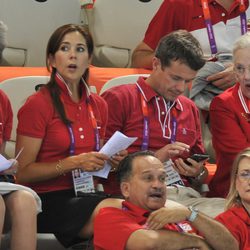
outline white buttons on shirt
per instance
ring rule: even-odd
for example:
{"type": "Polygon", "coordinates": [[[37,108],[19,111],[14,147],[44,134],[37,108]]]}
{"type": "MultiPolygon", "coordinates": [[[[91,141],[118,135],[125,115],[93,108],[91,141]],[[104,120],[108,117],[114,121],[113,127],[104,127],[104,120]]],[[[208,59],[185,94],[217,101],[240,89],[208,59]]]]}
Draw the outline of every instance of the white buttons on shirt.
{"type": "Polygon", "coordinates": [[[223,18],[226,14],[224,13],[223,13],[221,14],[223,18]]]}
{"type": "Polygon", "coordinates": [[[81,106],[79,106],[78,109],[81,110],[81,106]]]}
{"type": "Polygon", "coordinates": [[[165,115],[165,112],[163,111],[160,113],[163,115],[165,115]]]}
{"type": "Polygon", "coordinates": [[[84,139],[84,135],[80,135],[80,139],[84,139]]]}
{"type": "Polygon", "coordinates": [[[83,128],[81,127],[80,126],[79,131],[83,131],[83,128]]]}

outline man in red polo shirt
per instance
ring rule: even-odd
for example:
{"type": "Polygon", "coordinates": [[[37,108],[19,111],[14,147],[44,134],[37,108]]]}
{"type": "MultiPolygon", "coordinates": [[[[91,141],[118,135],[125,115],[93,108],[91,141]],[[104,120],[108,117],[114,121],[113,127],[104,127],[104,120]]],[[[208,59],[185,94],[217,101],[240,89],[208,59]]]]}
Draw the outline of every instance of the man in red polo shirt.
{"type": "Polygon", "coordinates": [[[120,187],[125,200],[122,204],[122,209],[108,207],[100,209],[94,221],[94,240],[95,250],[121,250],[125,249],[129,250],[142,249],[191,249],[238,250],[238,243],[224,226],[218,222],[197,211],[195,208],[172,204],[168,201],[165,207],[166,197],[166,184],[165,186],[166,173],[163,165],[150,151],[141,151],[129,155],[121,162],[118,168],[118,178],[120,183],[120,187]],[[198,236],[195,232],[197,229],[203,237],[198,236]]]}
{"type": "MultiPolygon", "coordinates": [[[[196,75],[197,71],[203,66],[205,62],[201,48],[197,40],[187,31],[180,30],[173,32],[162,38],[156,50],[156,54],[153,60],[153,70],[148,78],[139,77],[136,83],[114,87],[107,90],[102,94],[108,105],[108,120],[105,138],[110,138],[117,129],[129,137],[139,137],[128,149],[129,153],[146,149],[154,151],[157,158],[163,162],[167,162],[168,176],[177,176],[172,183],[166,183],[172,186],[176,184],[186,186],[183,188],[171,188],[173,194],[168,196],[172,199],[185,205],[193,205],[199,203],[200,209],[206,209],[206,213],[212,217],[223,211],[224,205],[224,200],[209,200],[199,196],[201,195],[194,190],[186,187],[202,187],[199,191],[204,192],[203,185],[206,178],[207,170],[204,166],[204,161],[197,162],[189,158],[192,154],[200,154],[204,153],[204,149],[201,136],[200,120],[198,110],[195,104],[188,98],[182,95],[187,85],[196,75]],[[188,165],[184,160],[188,158],[188,165]],[[172,160],[175,164],[170,164],[172,160]]],[[[115,173],[110,173],[107,180],[100,180],[103,184],[105,193],[120,193],[119,186],[116,181],[115,177],[115,173]]]]}

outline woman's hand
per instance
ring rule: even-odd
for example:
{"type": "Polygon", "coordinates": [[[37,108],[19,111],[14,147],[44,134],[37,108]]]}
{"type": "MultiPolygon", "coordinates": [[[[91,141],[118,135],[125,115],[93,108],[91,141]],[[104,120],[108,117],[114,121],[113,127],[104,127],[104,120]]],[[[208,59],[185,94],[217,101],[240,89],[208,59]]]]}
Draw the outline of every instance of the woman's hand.
{"type": "Polygon", "coordinates": [[[106,160],[107,161],[109,159],[107,155],[97,152],[91,152],[87,153],[83,153],[76,156],[77,158],[77,164],[76,168],[79,168],[83,170],[84,171],[89,171],[89,172],[93,171],[97,171],[101,170],[104,166],[106,160]]]}
{"type": "Polygon", "coordinates": [[[114,172],[115,172],[120,162],[121,161],[128,155],[128,151],[126,150],[122,150],[120,151],[116,154],[112,156],[109,160],[109,164],[111,165],[111,171],[114,172]]]}

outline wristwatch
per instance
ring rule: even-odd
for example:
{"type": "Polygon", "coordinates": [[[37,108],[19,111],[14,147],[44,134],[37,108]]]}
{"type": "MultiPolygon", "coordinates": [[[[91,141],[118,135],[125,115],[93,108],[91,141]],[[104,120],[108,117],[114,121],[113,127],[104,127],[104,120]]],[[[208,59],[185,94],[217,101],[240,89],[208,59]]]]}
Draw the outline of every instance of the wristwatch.
{"type": "Polygon", "coordinates": [[[190,216],[188,218],[187,216],[187,220],[190,222],[192,222],[197,218],[198,214],[198,211],[199,213],[198,209],[192,206],[189,206],[188,208],[191,212],[190,216]]]}

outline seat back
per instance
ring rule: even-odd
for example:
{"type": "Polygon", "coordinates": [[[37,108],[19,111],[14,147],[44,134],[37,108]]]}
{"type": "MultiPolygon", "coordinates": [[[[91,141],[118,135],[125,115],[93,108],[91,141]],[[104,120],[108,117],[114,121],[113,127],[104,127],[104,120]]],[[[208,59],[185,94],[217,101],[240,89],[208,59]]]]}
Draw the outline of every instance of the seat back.
{"type": "Polygon", "coordinates": [[[45,66],[45,53],[47,42],[53,31],[61,25],[69,23],[81,23],[81,6],[79,0],[48,0],[44,2],[39,2],[35,0],[0,0],[0,19],[8,26],[7,39],[8,44],[6,49],[3,52],[3,65],[18,66],[45,66]]]}
{"type": "Polygon", "coordinates": [[[6,153],[9,157],[13,158],[15,153],[16,130],[17,124],[17,115],[18,111],[22,105],[23,105],[27,98],[28,97],[35,92],[35,86],[39,84],[44,84],[48,82],[49,78],[48,76],[26,76],[24,77],[10,78],[0,83],[0,89],[4,91],[8,97],[11,103],[13,112],[13,125],[10,142],[7,143],[6,148],[6,153]]]}
{"type": "Polygon", "coordinates": [[[104,67],[129,67],[130,65],[132,52],[139,42],[143,40],[146,29],[151,19],[158,9],[163,0],[154,0],[147,3],[140,2],[139,0],[95,0],[93,8],[87,10],[89,27],[94,39],[95,44],[95,48],[93,62],[94,65],[104,67]]]}
{"type": "Polygon", "coordinates": [[[103,86],[100,91],[100,95],[108,89],[113,87],[125,84],[129,84],[136,83],[137,80],[139,76],[147,77],[150,75],[148,74],[132,74],[130,75],[126,75],[113,78],[107,81],[103,86]]]}

